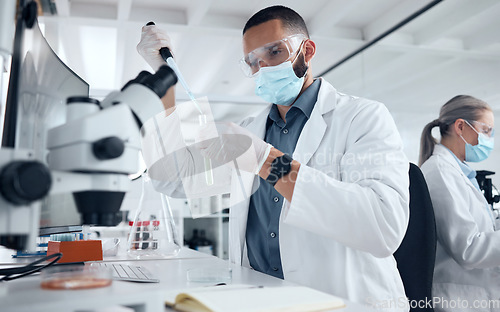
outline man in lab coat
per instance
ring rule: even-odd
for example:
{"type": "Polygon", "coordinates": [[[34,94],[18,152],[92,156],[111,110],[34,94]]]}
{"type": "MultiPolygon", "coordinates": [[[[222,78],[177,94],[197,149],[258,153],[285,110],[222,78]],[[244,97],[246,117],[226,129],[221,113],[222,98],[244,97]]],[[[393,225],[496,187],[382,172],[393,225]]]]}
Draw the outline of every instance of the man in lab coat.
{"type": "MultiPolygon", "coordinates": [[[[257,94],[272,104],[255,117],[247,119],[239,126],[230,124],[230,132],[245,135],[251,139],[256,152],[258,177],[254,175],[231,179],[231,198],[242,198],[240,185],[248,186],[260,179],[260,186],[252,196],[242,200],[231,200],[229,230],[230,261],[247,266],[267,274],[304,285],[361,303],[379,307],[388,311],[408,311],[404,289],[393,255],[404,237],[409,217],[408,162],[403,152],[402,142],[390,113],[381,103],[340,93],[324,79],[312,77],[311,64],[317,47],[310,38],[304,21],[294,10],[281,6],[264,8],[249,19],[243,31],[244,71],[255,79],[257,94]]],[[[158,53],[159,48],[170,45],[167,35],[154,26],[145,26],[137,49],[154,69],[163,63],[158,53]]],[[[172,108],[174,104],[171,92],[164,100],[166,108],[172,108]]],[[[171,194],[173,189],[166,186],[161,190],[171,194]]],[[[201,147],[210,151],[210,145],[201,147]]]]}

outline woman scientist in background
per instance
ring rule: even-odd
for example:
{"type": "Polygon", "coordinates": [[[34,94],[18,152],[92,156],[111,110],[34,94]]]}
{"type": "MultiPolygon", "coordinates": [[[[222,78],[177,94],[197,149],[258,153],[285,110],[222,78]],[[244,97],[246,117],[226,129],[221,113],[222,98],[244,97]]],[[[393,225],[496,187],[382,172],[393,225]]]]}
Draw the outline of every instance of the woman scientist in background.
{"type": "Polygon", "coordinates": [[[481,191],[475,178],[476,172],[468,166],[466,162],[478,162],[486,159],[493,148],[494,122],[494,115],[488,104],[471,96],[459,95],[450,100],[441,107],[439,118],[427,124],[422,133],[419,163],[428,185],[435,213],[437,233],[437,249],[433,285],[433,294],[436,311],[500,311],[500,239],[491,210],[481,191]],[[431,132],[434,127],[440,127],[441,141],[438,145],[431,132]]]}

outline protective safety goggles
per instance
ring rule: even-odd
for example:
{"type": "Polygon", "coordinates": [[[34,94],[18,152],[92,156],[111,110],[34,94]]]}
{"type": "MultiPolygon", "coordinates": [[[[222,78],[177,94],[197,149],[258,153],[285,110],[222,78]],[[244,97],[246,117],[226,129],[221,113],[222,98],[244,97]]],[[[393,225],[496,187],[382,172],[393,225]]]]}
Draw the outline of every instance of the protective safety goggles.
{"type": "Polygon", "coordinates": [[[252,77],[260,70],[261,66],[276,66],[291,59],[295,53],[299,50],[302,43],[307,37],[302,34],[297,34],[288,36],[280,40],[268,43],[252,51],[243,57],[240,61],[240,66],[244,74],[248,77],[252,77]]]}
{"type": "Polygon", "coordinates": [[[495,129],[489,125],[485,123],[477,121],[471,120],[473,121],[466,121],[470,127],[471,126],[473,129],[482,133],[489,137],[494,137],[495,129]],[[478,127],[476,128],[471,125],[471,123],[475,124],[478,127]]]}

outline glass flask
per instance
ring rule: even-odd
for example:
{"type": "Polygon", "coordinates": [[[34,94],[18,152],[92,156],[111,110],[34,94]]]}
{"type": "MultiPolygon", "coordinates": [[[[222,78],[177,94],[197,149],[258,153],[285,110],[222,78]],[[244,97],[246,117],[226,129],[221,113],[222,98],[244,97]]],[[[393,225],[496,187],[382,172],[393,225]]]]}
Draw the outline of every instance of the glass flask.
{"type": "Polygon", "coordinates": [[[130,257],[138,259],[151,258],[165,258],[175,256],[180,250],[181,246],[168,198],[154,189],[152,182],[147,173],[143,173],[141,177],[142,179],[142,192],[138,208],[128,237],[127,252],[130,257]]]}

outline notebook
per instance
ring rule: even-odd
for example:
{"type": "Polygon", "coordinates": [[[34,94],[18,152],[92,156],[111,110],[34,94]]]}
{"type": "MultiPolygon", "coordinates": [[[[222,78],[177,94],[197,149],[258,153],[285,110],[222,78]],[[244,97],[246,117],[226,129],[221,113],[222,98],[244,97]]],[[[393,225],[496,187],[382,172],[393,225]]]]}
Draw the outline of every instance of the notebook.
{"type": "Polygon", "coordinates": [[[241,312],[273,312],[277,311],[300,312],[328,311],[339,308],[346,307],[342,299],[307,287],[301,286],[263,287],[248,285],[227,285],[225,286],[213,286],[187,289],[183,291],[171,292],[166,293],[165,298],[165,304],[176,311],[185,312],[232,312],[236,311],[241,312]]]}

